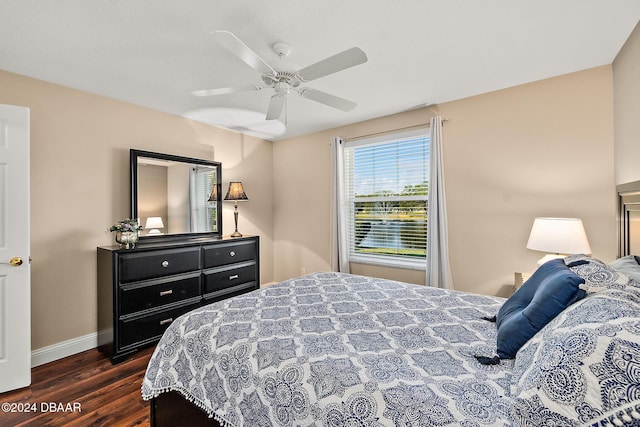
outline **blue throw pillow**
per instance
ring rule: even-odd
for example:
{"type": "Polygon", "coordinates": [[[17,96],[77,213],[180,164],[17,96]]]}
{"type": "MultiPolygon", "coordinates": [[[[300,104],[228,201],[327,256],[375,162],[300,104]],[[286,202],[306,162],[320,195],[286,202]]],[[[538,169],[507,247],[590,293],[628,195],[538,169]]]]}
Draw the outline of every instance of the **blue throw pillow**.
{"type": "Polygon", "coordinates": [[[514,358],[518,350],[532,337],[550,321],[567,307],[585,296],[585,291],[580,289],[579,285],[584,283],[584,279],[576,275],[567,267],[562,259],[555,259],[544,264],[534,272],[531,276],[513,296],[506,301],[500,309],[496,318],[497,334],[497,351],[499,358],[508,359],[514,358]]]}

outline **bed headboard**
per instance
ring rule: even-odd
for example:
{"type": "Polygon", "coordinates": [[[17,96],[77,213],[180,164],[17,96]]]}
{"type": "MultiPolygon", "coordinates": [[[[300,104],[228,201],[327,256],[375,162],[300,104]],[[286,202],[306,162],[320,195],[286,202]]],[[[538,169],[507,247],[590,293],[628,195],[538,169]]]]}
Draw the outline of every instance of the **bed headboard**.
{"type": "Polygon", "coordinates": [[[633,254],[640,254],[640,181],[627,183],[618,185],[617,188],[619,204],[619,225],[618,240],[619,242],[618,257],[633,254]]]}

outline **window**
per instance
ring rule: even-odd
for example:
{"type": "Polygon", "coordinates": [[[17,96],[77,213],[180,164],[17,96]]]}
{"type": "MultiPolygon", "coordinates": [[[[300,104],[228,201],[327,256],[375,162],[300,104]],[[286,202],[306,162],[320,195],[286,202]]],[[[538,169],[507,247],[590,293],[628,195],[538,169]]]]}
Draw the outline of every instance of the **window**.
{"type": "Polygon", "coordinates": [[[413,268],[424,268],[426,258],[428,181],[429,177],[429,135],[426,129],[366,139],[346,143],[344,149],[345,204],[347,211],[347,227],[350,261],[413,268]]]}

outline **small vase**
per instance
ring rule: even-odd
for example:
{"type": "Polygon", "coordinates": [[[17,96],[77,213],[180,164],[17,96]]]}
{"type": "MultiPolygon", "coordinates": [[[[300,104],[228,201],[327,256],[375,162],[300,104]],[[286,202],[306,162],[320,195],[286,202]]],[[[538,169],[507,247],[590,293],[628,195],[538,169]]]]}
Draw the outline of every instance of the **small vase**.
{"type": "Polygon", "coordinates": [[[116,233],[115,240],[122,245],[124,245],[125,249],[131,249],[135,248],[135,243],[137,243],[139,236],[138,231],[117,231],[116,233]]]}

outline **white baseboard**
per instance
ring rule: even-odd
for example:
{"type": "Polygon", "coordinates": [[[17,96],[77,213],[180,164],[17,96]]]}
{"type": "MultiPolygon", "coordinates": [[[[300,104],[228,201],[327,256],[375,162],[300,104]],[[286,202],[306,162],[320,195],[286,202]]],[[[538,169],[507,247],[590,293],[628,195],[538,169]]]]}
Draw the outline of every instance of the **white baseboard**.
{"type": "Polygon", "coordinates": [[[69,356],[97,347],[98,340],[97,337],[97,333],[94,332],[86,335],[37,349],[31,352],[31,367],[35,367],[69,356]]]}

